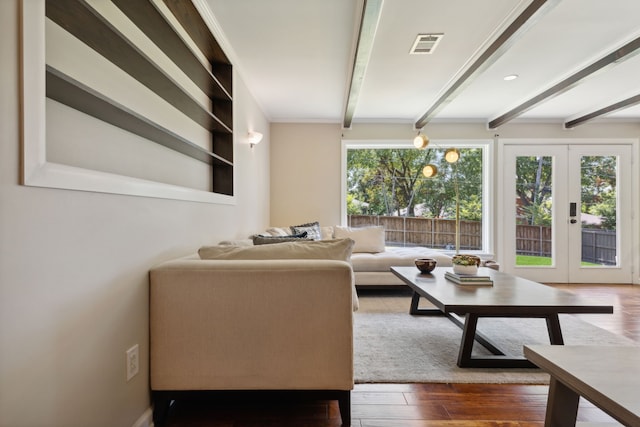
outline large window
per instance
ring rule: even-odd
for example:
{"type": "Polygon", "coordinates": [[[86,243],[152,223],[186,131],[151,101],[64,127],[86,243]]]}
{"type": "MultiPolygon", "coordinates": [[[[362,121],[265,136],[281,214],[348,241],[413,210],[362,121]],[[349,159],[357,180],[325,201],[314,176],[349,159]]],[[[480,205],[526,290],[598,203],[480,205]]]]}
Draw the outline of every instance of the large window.
{"type": "Polygon", "coordinates": [[[346,168],[344,180],[345,194],[344,206],[348,225],[355,227],[374,225],[385,225],[387,246],[423,246],[448,250],[455,249],[456,213],[458,208],[460,222],[460,250],[487,251],[486,227],[482,220],[487,212],[486,178],[487,144],[472,144],[456,145],[461,155],[458,163],[448,163],[444,158],[444,154],[449,145],[432,144],[425,150],[419,150],[409,146],[346,144],[345,145],[346,168]],[[437,173],[434,177],[426,178],[422,171],[427,164],[437,167],[437,173]]]}

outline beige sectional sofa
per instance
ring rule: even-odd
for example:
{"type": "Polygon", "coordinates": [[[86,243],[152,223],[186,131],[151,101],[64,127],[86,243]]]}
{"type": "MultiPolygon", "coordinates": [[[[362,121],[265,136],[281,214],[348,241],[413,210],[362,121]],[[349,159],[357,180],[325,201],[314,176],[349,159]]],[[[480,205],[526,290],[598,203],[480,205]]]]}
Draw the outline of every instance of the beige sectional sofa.
{"type": "Polygon", "coordinates": [[[154,407],[154,423],[161,425],[171,400],[183,397],[187,393],[210,391],[234,393],[295,391],[296,396],[311,393],[338,399],[344,425],[350,425],[350,391],[353,387],[353,312],[355,304],[352,267],[347,261],[353,244],[349,239],[320,242],[294,242],[268,247],[221,247],[201,248],[200,254],[166,262],[154,267],[150,272],[150,378],[154,407]],[[311,253],[319,246],[322,253],[311,253]]]}
{"type": "Polygon", "coordinates": [[[440,250],[423,247],[386,247],[385,242],[384,228],[380,226],[353,228],[338,226],[320,226],[317,222],[288,227],[272,227],[249,239],[219,242],[228,245],[252,245],[258,236],[277,237],[285,238],[296,235],[301,231],[311,231],[313,237],[322,239],[347,238],[353,239],[355,243],[350,260],[352,264],[355,277],[355,285],[359,288],[378,288],[400,286],[407,286],[390,271],[390,266],[413,266],[415,258],[435,258],[439,266],[452,266],[452,256],[440,250]]]}

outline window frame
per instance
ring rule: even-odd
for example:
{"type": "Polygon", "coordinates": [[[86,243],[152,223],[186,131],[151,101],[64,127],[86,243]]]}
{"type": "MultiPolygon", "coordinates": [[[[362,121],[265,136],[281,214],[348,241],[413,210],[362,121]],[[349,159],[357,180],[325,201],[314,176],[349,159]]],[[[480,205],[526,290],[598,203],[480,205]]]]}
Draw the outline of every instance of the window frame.
{"type": "MultiPolygon", "coordinates": [[[[494,253],[495,235],[495,219],[494,211],[495,195],[494,186],[495,174],[494,169],[495,160],[492,140],[488,139],[457,140],[451,139],[431,139],[427,149],[432,148],[444,149],[451,148],[476,148],[482,150],[482,184],[484,189],[482,197],[482,249],[478,251],[464,251],[492,257],[494,253]]],[[[341,186],[340,217],[342,226],[347,226],[347,207],[346,203],[347,193],[347,151],[351,149],[416,149],[410,140],[387,139],[383,140],[356,140],[342,139],[341,150],[341,186]]]]}

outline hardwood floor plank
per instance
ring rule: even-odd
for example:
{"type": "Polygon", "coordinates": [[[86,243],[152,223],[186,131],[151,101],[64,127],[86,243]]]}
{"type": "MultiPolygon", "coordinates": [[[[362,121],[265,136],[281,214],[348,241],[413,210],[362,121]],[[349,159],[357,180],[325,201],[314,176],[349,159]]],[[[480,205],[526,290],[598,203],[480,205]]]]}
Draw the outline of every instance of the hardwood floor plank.
{"type": "Polygon", "coordinates": [[[405,398],[405,394],[400,392],[352,392],[352,404],[368,404],[370,405],[383,404],[407,405],[407,401],[405,398]]]}
{"type": "MultiPolygon", "coordinates": [[[[524,427],[520,422],[507,421],[505,422],[497,421],[463,421],[457,420],[453,421],[431,420],[398,420],[391,423],[387,420],[364,420],[361,425],[363,427],[524,427]]],[[[529,425],[526,427],[542,427],[542,423],[538,425],[529,425]]]]}
{"type": "Polygon", "coordinates": [[[426,403],[421,405],[356,405],[352,404],[352,418],[361,420],[370,419],[405,420],[428,420],[432,419],[439,420],[445,420],[450,419],[447,411],[443,405],[426,403]]]}

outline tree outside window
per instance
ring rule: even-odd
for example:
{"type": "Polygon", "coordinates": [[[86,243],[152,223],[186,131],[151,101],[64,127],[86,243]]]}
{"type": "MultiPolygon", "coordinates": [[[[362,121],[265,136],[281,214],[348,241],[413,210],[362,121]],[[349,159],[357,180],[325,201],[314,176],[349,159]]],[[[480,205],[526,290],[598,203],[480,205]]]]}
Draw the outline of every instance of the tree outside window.
{"type": "Polygon", "coordinates": [[[419,150],[412,148],[369,148],[361,149],[347,149],[347,215],[365,215],[381,217],[425,218],[455,221],[456,212],[455,181],[457,175],[460,194],[460,213],[462,221],[474,221],[481,224],[483,208],[482,203],[483,197],[482,148],[461,148],[461,160],[454,165],[445,161],[444,156],[445,148],[429,148],[425,150],[419,150]],[[426,164],[434,164],[438,170],[437,176],[428,179],[421,173],[426,164]]]}

